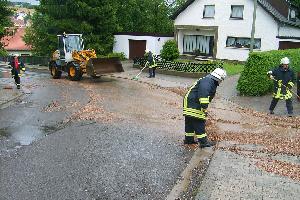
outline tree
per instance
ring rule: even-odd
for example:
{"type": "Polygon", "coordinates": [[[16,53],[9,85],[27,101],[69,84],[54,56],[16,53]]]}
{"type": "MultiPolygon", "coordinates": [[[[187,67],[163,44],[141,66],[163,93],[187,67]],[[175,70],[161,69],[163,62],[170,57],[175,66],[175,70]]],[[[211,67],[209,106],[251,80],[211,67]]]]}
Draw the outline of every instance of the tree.
{"type": "Polygon", "coordinates": [[[25,41],[26,43],[31,45],[35,54],[42,55],[50,55],[56,48],[57,43],[56,36],[57,34],[68,33],[82,33],[84,38],[86,48],[92,48],[96,50],[97,54],[106,54],[112,51],[113,44],[114,42],[113,33],[117,31],[116,16],[116,10],[112,5],[109,0],[41,0],[40,3],[32,17],[32,26],[26,30],[25,41]]]}
{"type": "Polygon", "coordinates": [[[118,11],[116,12],[120,31],[129,32],[139,32],[162,33],[169,33],[173,32],[173,24],[169,17],[169,7],[168,3],[164,0],[153,0],[149,1],[141,0],[128,0],[125,5],[123,0],[117,0],[116,6],[118,11]]]}
{"type": "MultiPolygon", "coordinates": [[[[11,26],[11,21],[9,17],[12,16],[13,12],[13,10],[8,7],[8,3],[7,0],[0,0],[0,39],[4,37],[6,34],[6,28],[11,26]]],[[[4,46],[1,42],[0,44],[0,55],[4,55],[5,53],[4,46]]]]}

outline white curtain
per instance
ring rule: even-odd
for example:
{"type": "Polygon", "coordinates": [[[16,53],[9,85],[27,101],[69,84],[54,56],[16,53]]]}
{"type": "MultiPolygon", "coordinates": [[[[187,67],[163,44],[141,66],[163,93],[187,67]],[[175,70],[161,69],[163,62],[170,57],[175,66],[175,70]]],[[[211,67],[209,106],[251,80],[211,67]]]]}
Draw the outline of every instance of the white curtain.
{"type": "Polygon", "coordinates": [[[206,5],[205,8],[204,13],[204,17],[214,17],[215,13],[215,6],[213,5],[206,5]]]}
{"type": "Polygon", "coordinates": [[[184,38],[183,51],[186,53],[192,53],[196,50],[199,49],[202,53],[209,54],[209,50],[210,36],[194,35],[185,35],[184,38]]]}
{"type": "Polygon", "coordinates": [[[243,11],[244,7],[242,6],[232,6],[232,12],[231,17],[234,18],[243,18],[243,11]]]}

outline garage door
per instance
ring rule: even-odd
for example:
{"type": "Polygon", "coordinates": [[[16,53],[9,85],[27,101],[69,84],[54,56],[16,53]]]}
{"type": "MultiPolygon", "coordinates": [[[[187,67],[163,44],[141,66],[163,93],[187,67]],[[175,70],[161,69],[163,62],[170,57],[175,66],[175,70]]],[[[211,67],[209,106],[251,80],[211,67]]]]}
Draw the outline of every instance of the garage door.
{"type": "Polygon", "coordinates": [[[284,41],[280,41],[279,44],[279,48],[280,50],[287,49],[291,49],[300,48],[300,42],[296,42],[284,41]]]}
{"type": "Polygon", "coordinates": [[[146,49],[146,40],[129,40],[129,59],[133,59],[139,57],[143,57],[146,49]]]}

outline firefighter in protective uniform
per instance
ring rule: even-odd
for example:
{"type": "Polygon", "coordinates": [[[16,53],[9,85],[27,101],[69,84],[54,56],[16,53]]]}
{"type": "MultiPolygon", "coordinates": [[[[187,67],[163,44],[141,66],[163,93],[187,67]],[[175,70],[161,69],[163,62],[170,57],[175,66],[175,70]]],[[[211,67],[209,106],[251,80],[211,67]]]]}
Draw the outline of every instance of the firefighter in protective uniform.
{"type": "Polygon", "coordinates": [[[220,68],[216,68],[213,72],[195,82],[193,86],[189,89],[183,100],[183,114],[185,117],[185,137],[184,144],[195,144],[199,143],[200,148],[210,147],[216,144],[214,142],[208,141],[207,136],[205,130],[205,125],[207,113],[207,109],[209,104],[215,96],[216,90],[220,83],[225,79],[227,75],[225,70],[220,68]],[[197,142],[193,139],[196,134],[197,142]]]}
{"type": "Polygon", "coordinates": [[[25,71],[25,66],[23,62],[18,58],[20,56],[17,54],[16,53],[12,59],[11,58],[10,64],[12,68],[11,71],[12,77],[14,78],[15,82],[16,86],[17,84],[17,89],[20,89],[20,78],[21,74],[25,71]]]}
{"type": "Polygon", "coordinates": [[[288,117],[293,115],[292,94],[291,90],[294,85],[295,79],[295,75],[292,69],[289,68],[289,58],[285,57],[281,59],[281,65],[278,67],[267,73],[274,82],[274,91],[273,96],[270,107],[269,108],[270,114],[274,114],[274,110],[279,100],[285,100],[288,113],[288,117]]]}
{"type": "Polygon", "coordinates": [[[155,56],[150,50],[146,49],[145,51],[145,55],[144,55],[147,61],[147,63],[146,63],[149,68],[149,74],[148,78],[155,78],[155,72],[157,65],[155,60],[154,57],[155,56]]]}

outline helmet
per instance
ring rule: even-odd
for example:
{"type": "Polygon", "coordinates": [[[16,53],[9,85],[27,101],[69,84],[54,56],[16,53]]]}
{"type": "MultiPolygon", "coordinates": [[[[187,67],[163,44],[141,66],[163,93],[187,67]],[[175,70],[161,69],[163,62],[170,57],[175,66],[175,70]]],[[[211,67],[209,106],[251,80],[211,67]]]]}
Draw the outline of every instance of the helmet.
{"type": "Polygon", "coordinates": [[[212,73],[211,71],[211,76],[212,76],[218,80],[216,81],[222,81],[226,78],[227,74],[225,70],[221,68],[216,68],[212,73]]]}
{"type": "Polygon", "coordinates": [[[281,59],[281,64],[289,64],[289,58],[285,57],[281,59]]]}
{"type": "Polygon", "coordinates": [[[146,53],[150,52],[150,50],[148,49],[146,49],[145,52],[146,53]]]}
{"type": "Polygon", "coordinates": [[[14,57],[19,57],[19,54],[14,54],[14,57]]]}

